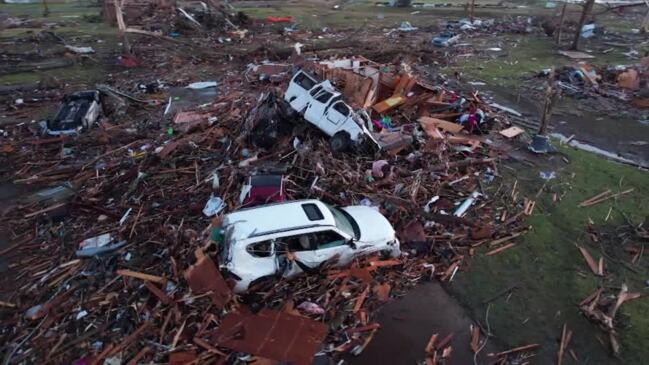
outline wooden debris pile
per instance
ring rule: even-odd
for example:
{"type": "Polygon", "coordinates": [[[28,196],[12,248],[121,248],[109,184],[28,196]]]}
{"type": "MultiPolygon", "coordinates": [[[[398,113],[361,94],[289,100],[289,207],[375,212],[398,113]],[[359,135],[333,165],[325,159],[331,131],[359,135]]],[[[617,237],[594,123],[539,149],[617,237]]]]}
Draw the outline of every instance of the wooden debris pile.
{"type": "MultiPolygon", "coordinates": [[[[497,153],[484,136],[474,137],[436,121],[425,128],[442,138],[431,137],[413,125],[414,144],[379,157],[385,161],[382,177],[372,173],[375,158],[361,154],[332,155],[326,139],[312,129],[297,125],[278,143],[266,149],[250,145],[243,121],[261,93],[270,91],[274,86],[246,81],[241,73],[224,74],[216,98],[208,105],[196,109],[199,123],[186,129],[173,122],[176,116],[163,114],[164,106],[148,102],[146,94],[126,99],[127,111],[120,119],[107,114],[96,126],[76,136],[41,137],[35,123],[7,126],[2,163],[13,168],[2,175],[32,192],[1,211],[10,233],[10,243],[0,254],[10,267],[0,280],[0,335],[5,363],[60,363],[99,364],[104,362],[190,362],[243,363],[241,352],[272,360],[308,364],[316,352],[334,357],[362,352],[380,327],[373,313],[384,303],[399,297],[420,280],[451,280],[463,270],[477,246],[491,245],[493,255],[512,247],[509,241],[527,230],[520,222],[527,208],[515,192],[498,185],[497,153]],[[205,217],[201,211],[212,195],[223,199],[225,213],[238,209],[241,186],[251,171],[268,167],[283,168],[287,199],[316,198],[338,205],[368,204],[382,211],[397,229],[404,255],[398,259],[358,258],[349,269],[325,266],[292,281],[265,282],[244,295],[233,295],[218,269],[218,248],[210,235],[218,220],[205,217]],[[288,343],[281,354],[263,338],[288,343]],[[282,332],[268,324],[281,321],[282,332]],[[492,185],[492,194],[483,188],[492,185]]],[[[449,357],[452,349],[442,340],[432,343],[426,353],[437,361],[449,357]]],[[[420,105],[447,107],[452,102],[427,95],[420,105]]],[[[491,114],[474,94],[466,100],[491,114]]]]}

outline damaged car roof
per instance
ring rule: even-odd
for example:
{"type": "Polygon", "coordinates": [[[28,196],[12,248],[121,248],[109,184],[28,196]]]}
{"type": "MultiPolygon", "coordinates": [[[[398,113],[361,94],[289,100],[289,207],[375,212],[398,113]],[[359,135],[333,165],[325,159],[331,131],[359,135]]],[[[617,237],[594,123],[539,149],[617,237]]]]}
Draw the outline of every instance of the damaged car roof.
{"type": "Polygon", "coordinates": [[[281,231],[324,225],[329,226],[335,226],[335,220],[333,215],[326,205],[317,200],[301,200],[288,203],[280,203],[239,210],[239,211],[226,215],[224,222],[225,225],[234,224],[235,228],[232,237],[236,239],[243,239],[255,236],[281,231]],[[240,222],[250,224],[236,224],[240,222]]]}

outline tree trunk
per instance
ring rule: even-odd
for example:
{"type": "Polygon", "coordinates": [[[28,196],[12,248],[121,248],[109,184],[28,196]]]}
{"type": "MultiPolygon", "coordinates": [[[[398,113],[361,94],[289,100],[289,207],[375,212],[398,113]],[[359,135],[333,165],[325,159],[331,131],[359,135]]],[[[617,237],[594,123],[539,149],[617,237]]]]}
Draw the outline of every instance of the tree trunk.
{"type": "Polygon", "coordinates": [[[558,30],[557,38],[556,41],[557,46],[561,47],[562,35],[562,30],[565,18],[567,3],[564,3],[562,9],[558,30]]]}
{"type": "Polygon", "coordinates": [[[581,32],[585,22],[591,12],[595,2],[595,0],[586,0],[581,16],[579,23],[578,23],[573,42],[571,49],[574,50],[578,50],[578,46],[581,35],[581,32]]]}

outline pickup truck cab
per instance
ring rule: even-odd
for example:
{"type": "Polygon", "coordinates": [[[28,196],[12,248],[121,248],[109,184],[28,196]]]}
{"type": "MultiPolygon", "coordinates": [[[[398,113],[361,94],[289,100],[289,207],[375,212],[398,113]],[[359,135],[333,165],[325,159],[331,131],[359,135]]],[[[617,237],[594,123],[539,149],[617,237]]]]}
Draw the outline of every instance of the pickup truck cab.
{"type": "Polygon", "coordinates": [[[240,293],[248,290],[249,286],[259,281],[282,277],[289,278],[316,268],[326,261],[331,261],[337,266],[345,266],[350,264],[354,257],[378,252],[391,257],[398,257],[400,253],[399,242],[392,226],[382,214],[372,208],[364,206],[334,207],[317,200],[302,200],[260,206],[236,211],[225,216],[223,221],[224,239],[222,249],[219,256],[219,265],[227,277],[235,282],[233,290],[240,293]]]}
{"type": "Polygon", "coordinates": [[[334,151],[341,151],[349,148],[352,144],[361,142],[364,138],[368,138],[376,142],[366,126],[371,123],[369,116],[363,111],[355,111],[342,100],[342,94],[336,90],[328,80],[320,82],[314,77],[301,70],[293,76],[285,93],[284,100],[307,121],[312,124],[331,137],[331,146],[334,151]]]}

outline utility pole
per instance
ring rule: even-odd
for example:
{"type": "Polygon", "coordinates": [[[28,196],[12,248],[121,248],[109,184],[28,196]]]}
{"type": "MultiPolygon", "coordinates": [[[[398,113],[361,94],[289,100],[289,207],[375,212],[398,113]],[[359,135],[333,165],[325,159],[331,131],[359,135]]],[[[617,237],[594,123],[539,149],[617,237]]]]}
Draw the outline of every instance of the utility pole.
{"type": "Polygon", "coordinates": [[[557,46],[561,46],[562,36],[562,30],[565,18],[565,16],[567,4],[568,3],[564,2],[562,8],[560,19],[559,23],[557,36],[556,41],[557,46]]]}
{"type": "Polygon", "coordinates": [[[578,50],[578,46],[581,35],[581,32],[585,22],[590,13],[591,12],[595,2],[595,0],[586,0],[581,16],[580,20],[577,26],[574,39],[571,48],[573,50],[578,50]]]}
{"type": "Polygon", "coordinates": [[[542,154],[553,151],[553,148],[550,144],[549,138],[547,135],[548,122],[552,113],[552,110],[558,98],[559,93],[556,87],[555,72],[553,68],[549,74],[546,89],[544,95],[544,104],[541,113],[541,117],[539,129],[537,135],[533,136],[532,140],[528,147],[528,149],[535,153],[542,154]]]}
{"type": "Polygon", "coordinates": [[[43,17],[48,17],[50,13],[49,8],[47,2],[47,0],[43,0],[42,2],[43,6],[43,17]]]}
{"type": "Polygon", "coordinates": [[[473,24],[474,18],[474,12],[475,4],[475,0],[471,0],[470,11],[469,18],[472,24],[473,24]]]}
{"type": "MultiPolygon", "coordinates": [[[[643,20],[641,28],[640,28],[642,33],[649,33],[649,8],[643,20]]],[[[649,0],[645,0],[645,4],[649,7],[649,0]]]]}

